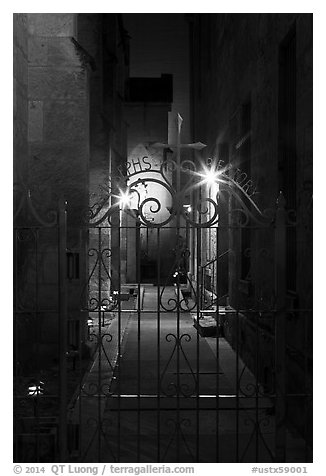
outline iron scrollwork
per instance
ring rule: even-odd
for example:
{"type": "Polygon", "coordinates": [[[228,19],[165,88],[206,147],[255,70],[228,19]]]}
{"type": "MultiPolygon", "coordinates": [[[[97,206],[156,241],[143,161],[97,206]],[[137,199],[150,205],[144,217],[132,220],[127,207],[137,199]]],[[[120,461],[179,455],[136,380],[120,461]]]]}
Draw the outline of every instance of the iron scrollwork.
{"type": "Polygon", "coordinates": [[[111,249],[107,248],[101,250],[93,247],[88,249],[88,256],[90,259],[89,269],[90,269],[87,281],[83,288],[80,296],[81,308],[90,312],[93,312],[101,310],[102,312],[113,311],[117,308],[118,304],[117,300],[112,293],[109,297],[107,292],[103,292],[103,297],[99,290],[103,287],[108,290],[113,289],[111,273],[108,265],[105,261],[111,259],[112,253],[111,249]],[[105,287],[101,285],[105,283],[105,287]]]}
{"type": "Polygon", "coordinates": [[[197,392],[198,383],[194,372],[192,368],[183,346],[185,342],[191,342],[191,336],[185,333],[179,336],[172,333],[170,333],[165,336],[166,342],[174,342],[173,349],[167,362],[160,377],[161,387],[161,392],[166,396],[182,395],[184,397],[189,397],[193,395],[197,392]],[[181,355],[189,371],[186,375],[190,376],[186,382],[181,380],[183,377],[179,373],[177,381],[169,381],[165,388],[166,381],[170,379],[171,369],[181,370],[171,364],[175,355],[180,366],[180,357],[181,355]]]}
{"type": "Polygon", "coordinates": [[[106,196],[91,206],[85,216],[91,226],[108,225],[115,226],[119,225],[118,214],[119,210],[126,214],[132,214],[138,217],[142,225],[158,227],[162,227],[170,223],[177,217],[182,218],[191,226],[203,228],[217,225],[220,217],[224,210],[225,199],[220,199],[227,194],[235,200],[239,207],[233,207],[232,214],[241,213],[244,218],[243,226],[250,219],[265,226],[270,223],[271,215],[267,209],[263,213],[252,198],[257,192],[252,192],[244,182],[242,176],[235,177],[226,169],[217,170],[216,182],[219,186],[219,190],[213,197],[199,196],[196,200],[196,213],[188,214],[183,206],[189,194],[204,184],[202,166],[189,159],[181,161],[179,165],[174,159],[169,158],[161,163],[159,169],[151,169],[147,175],[145,171],[141,171],[130,176],[122,177],[112,177],[110,182],[116,184],[115,191],[112,186],[105,189],[106,196]],[[183,188],[175,188],[172,183],[171,176],[178,171],[185,176],[183,188]],[[117,192],[119,190],[126,189],[132,206],[121,206],[117,192]],[[156,195],[149,196],[151,185],[156,195]],[[166,194],[163,202],[158,196],[162,196],[162,191],[166,194]],[[146,189],[146,193],[141,193],[139,187],[146,189]]]}

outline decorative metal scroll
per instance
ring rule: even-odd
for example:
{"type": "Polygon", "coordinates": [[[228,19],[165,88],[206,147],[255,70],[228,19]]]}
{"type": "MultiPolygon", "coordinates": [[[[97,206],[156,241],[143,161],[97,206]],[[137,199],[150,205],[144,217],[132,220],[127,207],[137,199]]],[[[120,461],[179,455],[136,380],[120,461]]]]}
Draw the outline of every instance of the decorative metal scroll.
{"type": "Polygon", "coordinates": [[[178,310],[187,312],[191,311],[196,307],[197,293],[192,281],[187,273],[188,263],[190,252],[188,248],[183,248],[177,243],[177,247],[171,251],[175,254],[175,258],[160,292],[160,305],[162,310],[169,312],[173,312],[178,310]],[[170,282],[171,278],[174,279],[176,286],[176,293],[172,298],[170,294],[165,298],[165,291],[170,282]],[[184,279],[183,288],[180,284],[180,275],[184,279]],[[192,300],[188,299],[189,291],[191,291],[192,300]],[[184,289],[188,289],[188,293],[184,293],[184,289]]]}
{"type": "MultiPolygon", "coordinates": [[[[124,176],[112,178],[110,186],[101,190],[107,194],[99,201],[92,204],[85,216],[88,226],[94,228],[99,227],[118,228],[128,223],[132,226],[153,229],[168,227],[175,229],[177,241],[180,229],[203,229],[227,223],[239,227],[254,226],[269,227],[275,216],[275,210],[261,211],[254,199],[257,192],[248,176],[239,169],[234,170],[223,166],[222,161],[214,162],[210,160],[208,165],[188,159],[180,161],[180,152],[178,149],[175,158],[166,159],[153,169],[146,160],[146,168],[124,176]],[[200,193],[201,188],[206,189],[207,174],[213,174],[214,193],[200,193]],[[191,196],[196,197],[193,203],[188,204],[191,196]],[[228,206],[232,198],[232,207],[228,206]]],[[[186,247],[182,248],[177,244],[171,251],[174,255],[165,282],[161,282],[160,305],[163,311],[170,312],[178,311],[187,312],[195,308],[198,297],[192,281],[187,272],[189,268],[185,264],[189,258],[190,252],[186,247]],[[174,281],[178,292],[173,296],[165,291],[174,281]],[[193,299],[187,298],[190,293],[193,299]],[[183,281],[179,280],[182,275],[183,281]]],[[[85,293],[99,267],[112,288],[112,281],[110,273],[98,251],[91,249],[90,254],[90,271],[89,282],[85,288],[85,293]]],[[[113,303],[105,303],[92,290],[89,294],[88,310],[93,311],[108,304],[111,311],[113,303]]]]}
{"type": "Polygon", "coordinates": [[[106,288],[112,289],[112,279],[109,265],[109,261],[112,255],[112,252],[110,248],[98,249],[92,247],[88,249],[89,267],[90,268],[88,279],[81,292],[80,301],[82,309],[92,312],[101,310],[103,312],[112,311],[117,308],[118,303],[114,296],[108,296],[106,292],[101,293],[102,283],[104,283],[106,288]]]}
{"type": "Polygon", "coordinates": [[[110,188],[107,192],[107,198],[93,204],[86,215],[87,219],[91,226],[119,226],[120,222],[119,213],[127,214],[138,220],[141,225],[151,227],[162,227],[174,223],[176,219],[183,219],[185,223],[197,228],[205,228],[218,225],[221,218],[230,215],[241,217],[241,225],[246,226],[251,219],[254,224],[262,226],[268,226],[273,218],[274,211],[270,210],[261,211],[253,198],[256,192],[246,174],[240,174],[238,168],[235,175],[234,170],[225,168],[207,169],[189,159],[181,161],[179,165],[175,159],[168,159],[161,163],[160,169],[143,171],[124,177],[114,177],[111,181],[117,184],[117,190],[124,194],[128,203],[121,205],[120,197],[110,188]],[[205,183],[205,170],[216,170],[216,182],[219,187],[214,196],[197,196],[194,208],[190,213],[184,206],[192,193],[205,183]],[[185,178],[183,187],[179,189],[174,187],[170,176],[181,173],[185,178]],[[227,199],[233,197],[235,205],[230,212],[226,206],[227,199]],[[148,191],[149,186],[155,187],[155,196],[149,196],[148,191]],[[147,194],[141,193],[141,188],[147,189],[147,194]],[[164,202],[157,197],[165,195],[164,202]]]}
{"type": "MultiPolygon", "coordinates": [[[[249,456],[249,462],[252,458],[253,453],[256,457],[256,461],[260,461],[260,457],[259,453],[264,453],[264,457],[263,461],[269,461],[274,462],[275,460],[274,456],[269,445],[266,437],[271,431],[272,419],[269,415],[265,415],[264,411],[259,411],[259,417],[256,416],[256,418],[248,416],[244,421],[244,426],[251,428],[250,434],[245,446],[242,450],[240,457],[239,462],[245,462],[247,457],[249,456]],[[252,454],[250,459],[250,448],[252,454]]],[[[250,415],[250,411],[246,413],[250,415]]]]}
{"type": "Polygon", "coordinates": [[[166,421],[166,425],[172,429],[172,434],[168,441],[165,451],[163,455],[162,461],[166,461],[166,459],[169,454],[170,449],[176,445],[178,447],[182,445],[187,456],[192,461],[196,461],[192,450],[190,446],[187,441],[184,430],[188,427],[191,427],[191,420],[188,418],[174,419],[170,418],[166,421]]]}
{"type": "Polygon", "coordinates": [[[189,397],[195,394],[198,389],[198,383],[194,372],[185,351],[183,344],[191,341],[191,337],[189,334],[185,333],[180,336],[178,336],[172,333],[170,333],[165,336],[166,341],[174,343],[173,349],[160,377],[162,394],[171,397],[177,395],[181,395],[184,397],[189,397]],[[179,350],[180,359],[186,367],[190,374],[183,375],[183,381],[180,375],[178,381],[171,381],[167,384],[166,380],[172,378],[169,374],[173,368],[173,359],[177,354],[179,350]]]}
{"type": "Polygon", "coordinates": [[[14,194],[14,226],[28,226],[51,227],[57,226],[58,218],[57,211],[52,209],[48,209],[46,204],[47,200],[45,200],[44,191],[40,189],[31,191],[22,185],[15,183],[13,188],[14,194]]]}

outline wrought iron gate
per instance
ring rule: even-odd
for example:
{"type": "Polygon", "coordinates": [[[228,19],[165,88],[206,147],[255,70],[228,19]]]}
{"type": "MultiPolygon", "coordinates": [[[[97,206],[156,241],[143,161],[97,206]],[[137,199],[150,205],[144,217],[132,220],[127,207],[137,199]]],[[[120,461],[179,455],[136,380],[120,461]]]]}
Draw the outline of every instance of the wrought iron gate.
{"type": "Polygon", "coordinates": [[[14,461],[41,462],[64,460],[66,452],[67,438],[67,409],[66,404],[67,382],[66,362],[67,320],[67,281],[66,264],[67,249],[66,205],[63,200],[59,201],[56,209],[49,209],[49,204],[44,193],[32,195],[30,191],[21,186],[15,185],[14,243],[13,249],[14,265],[14,338],[13,342],[14,364],[14,461]]]}
{"type": "MultiPolygon", "coordinates": [[[[57,277],[58,303],[55,313],[61,333],[58,341],[57,410],[45,404],[52,393],[41,390],[42,362],[38,362],[37,381],[33,383],[32,396],[17,393],[16,400],[31,402],[30,420],[32,431],[21,428],[24,417],[17,414],[16,441],[16,461],[52,459],[40,446],[45,434],[55,433],[52,453],[57,460],[87,462],[239,462],[307,461],[311,458],[309,434],[311,398],[309,347],[310,308],[299,308],[287,303],[285,274],[286,229],[297,225],[285,210],[282,194],[274,210],[261,211],[231,170],[209,167],[215,176],[211,186],[197,162],[167,160],[149,174],[129,176],[126,189],[110,194],[107,200],[92,207],[83,226],[71,233],[80,237],[79,246],[73,249],[67,241],[62,204],[58,217],[50,226],[58,232],[58,240],[53,245],[60,266],[57,277]],[[288,343],[293,321],[301,325],[300,349],[288,343]],[[146,262],[153,266],[144,279],[144,236],[146,245],[146,262]],[[50,430],[41,419],[48,414],[55,417],[50,430]],[[142,195],[141,188],[155,186],[155,195],[142,195]],[[26,437],[34,452],[28,452],[20,440],[31,433],[26,437]],[[73,295],[78,288],[78,306],[73,295]],[[303,415],[301,422],[296,421],[296,414],[303,415]]],[[[36,268],[33,286],[37,294],[32,313],[35,317],[52,309],[39,309],[39,294],[45,291],[38,281],[36,268]]],[[[38,354],[42,358],[41,339],[37,338],[38,354]]],[[[35,263],[39,263],[36,243],[34,253],[35,263]]],[[[21,318],[20,309],[16,306],[18,324],[21,318]]],[[[26,378],[19,378],[25,388],[26,378]]]]}

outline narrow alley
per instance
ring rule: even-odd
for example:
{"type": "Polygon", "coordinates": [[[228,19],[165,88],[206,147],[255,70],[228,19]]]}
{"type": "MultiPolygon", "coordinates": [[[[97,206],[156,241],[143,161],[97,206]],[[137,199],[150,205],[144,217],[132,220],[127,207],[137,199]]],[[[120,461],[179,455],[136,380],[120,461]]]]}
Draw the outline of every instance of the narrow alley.
{"type": "Polygon", "coordinates": [[[13,457],[15,463],[87,462],[138,463],[311,463],[313,458],[313,19],[312,13],[13,13],[14,138],[13,303],[14,422],[13,457]]]}
{"type": "MultiPolygon", "coordinates": [[[[98,341],[104,343],[94,355],[94,363],[85,377],[81,391],[74,403],[71,417],[77,411],[83,416],[83,462],[94,462],[98,460],[100,447],[100,462],[115,462],[121,460],[128,462],[172,462],[176,461],[231,462],[236,458],[241,462],[253,462],[257,460],[272,461],[269,444],[272,448],[274,434],[273,399],[263,396],[253,375],[246,367],[223,337],[201,337],[194,326],[193,316],[191,312],[180,313],[178,320],[175,312],[154,312],[160,290],[153,285],[140,286],[140,300],[138,313],[138,300],[131,299],[134,308],[128,310],[129,302],[123,302],[119,326],[118,314],[107,326],[101,327],[101,339],[96,331],[98,341]],[[119,347],[117,339],[120,327],[120,360],[118,356],[119,347]],[[246,396],[242,389],[251,390],[251,397],[246,396]],[[102,390],[92,395],[92,387],[102,390]]],[[[293,462],[300,461],[300,456],[305,446],[303,439],[288,432],[288,456],[293,462]]],[[[166,289],[166,299],[175,299],[175,290],[172,286],[166,289]]]]}

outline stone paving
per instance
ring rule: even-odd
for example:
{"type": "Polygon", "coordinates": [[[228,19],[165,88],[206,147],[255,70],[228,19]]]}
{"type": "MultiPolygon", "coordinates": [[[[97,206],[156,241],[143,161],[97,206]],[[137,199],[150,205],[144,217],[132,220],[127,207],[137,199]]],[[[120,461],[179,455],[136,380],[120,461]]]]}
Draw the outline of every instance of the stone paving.
{"type": "MultiPolygon", "coordinates": [[[[254,393],[246,398],[236,398],[236,360],[234,352],[223,338],[203,338],[196,332],[190,313],[179,313],[179,331],[176,312],[156,313],[157,287],[145,286],[140,294],[142,305],[137,313],[137,302],[121,314],[120,324],[121,330],[120,359],[118,355],[118,319],[113,320],[108,330],[103,329],[101,351],[97,353],[89,373],[85,376],[83,397],[78,399],[72,413],[72,419],[82,421],[81,432],[82,459],[88,462],[237,462],[272,461],[271,452],[274,446],[274,423],[272,403],[267,397],[256,400],[254,393]],[[218,351],[219,359],[215,359],[218,351]]],[[[303,441],[288,434],[289,452],[289,461],[303,461],[303,441]]],[[[241,382],[242,388],[253,389],[254,378],[240,360],[238,374],[242,375],[241,382]]],[[[173,299],[174,293],[172,286],[168,291],[173,299]]]]}

